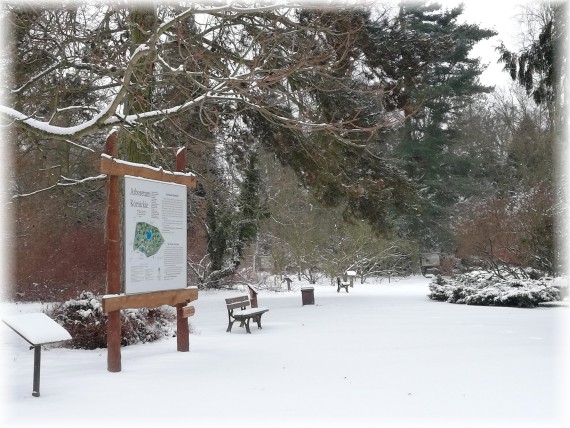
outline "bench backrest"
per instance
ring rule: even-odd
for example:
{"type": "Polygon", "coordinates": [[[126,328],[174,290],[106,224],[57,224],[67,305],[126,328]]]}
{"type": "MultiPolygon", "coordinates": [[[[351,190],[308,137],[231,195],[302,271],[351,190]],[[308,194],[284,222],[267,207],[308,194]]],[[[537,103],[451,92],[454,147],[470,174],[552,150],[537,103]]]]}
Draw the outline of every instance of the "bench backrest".
{"type": "Polygon", "coordinates": [[[236,308],[240,308],[248,306],[250,306],[250,302],[249,298],[247,295],[243,296],[242,296],[230,298],[225,299],[228,311],[230,311],[236,308]]]}

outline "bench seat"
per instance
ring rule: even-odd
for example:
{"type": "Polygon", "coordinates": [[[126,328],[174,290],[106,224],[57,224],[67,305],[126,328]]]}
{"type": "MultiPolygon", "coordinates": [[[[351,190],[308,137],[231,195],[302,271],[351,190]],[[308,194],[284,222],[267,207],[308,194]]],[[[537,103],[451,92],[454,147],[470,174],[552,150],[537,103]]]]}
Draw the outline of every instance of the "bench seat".
{"type": "Polygon", "coordinates": [[[263,308],[250,308],[252,309],[238,310],[234,310],[233,312],[233,316],[234,318],[251,316],[265,313],[265,312],[269,311],[269,309],[263,308]]]}

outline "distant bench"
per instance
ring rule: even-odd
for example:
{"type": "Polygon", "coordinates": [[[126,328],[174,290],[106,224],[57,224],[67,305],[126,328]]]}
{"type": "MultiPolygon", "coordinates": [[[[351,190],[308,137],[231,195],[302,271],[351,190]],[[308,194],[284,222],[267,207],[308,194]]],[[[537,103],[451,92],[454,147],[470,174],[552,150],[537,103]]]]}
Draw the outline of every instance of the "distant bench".
{"type": "Polygon", "coordinates": [[[342,282],[340,277],[338,277],[336,278],[337,282],[337,292],[340,292],[340,289],[343,287],[348,294],[348,287],[350,286],[350,282],[343,281],[342,282]]]}
{"type": "Polygon", "coordinates": [[[257,323],[259,329],[261,329],[261,316],[270,309],[263,308],[251,308],[247,309],[245,308],[252,305],[247,295],[225,299],[228,312],[228,317],[229,321],[228,325],[227,332],[231,332],[234,321],[240,321],[240,325],[241,327],[245,326],[247,333],[251,334],[249,326],[249,321],[253,318],[257,323]]]}

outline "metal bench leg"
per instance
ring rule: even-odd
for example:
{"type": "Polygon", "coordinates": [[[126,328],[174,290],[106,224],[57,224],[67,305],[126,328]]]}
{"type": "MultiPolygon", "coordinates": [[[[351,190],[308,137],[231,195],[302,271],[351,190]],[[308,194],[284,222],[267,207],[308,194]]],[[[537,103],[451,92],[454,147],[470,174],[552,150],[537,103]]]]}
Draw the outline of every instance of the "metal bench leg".
{"type": "Polygon", "coordinates": [[[231,332],[231,331],[234,321],[231,321],[230,319],[226,332],[231,332]]]}
{"type": "Polygon", "coordinates": [[[246,318],[248,319],[244,320],[245,322],[246,332],[250,334],[251,334],[250,327],[249,329],[249,324],[250,318],[246,318]]]}
{"type": "Polygon", "coordinates": [[[259,316],[254,317],[254,319],[257,323],[258,327],[258,329],[262,329],[261,322],[261,315],[257,315],[259,316]]]}
{"type": "Polygon", "coordinates": [[[41,353],[41,345],[37,345],[32,348],[34,348],[34,365],[33,386],[33,390],[32,394],[35,398],[40,396],[40,375],[41,353]]]}

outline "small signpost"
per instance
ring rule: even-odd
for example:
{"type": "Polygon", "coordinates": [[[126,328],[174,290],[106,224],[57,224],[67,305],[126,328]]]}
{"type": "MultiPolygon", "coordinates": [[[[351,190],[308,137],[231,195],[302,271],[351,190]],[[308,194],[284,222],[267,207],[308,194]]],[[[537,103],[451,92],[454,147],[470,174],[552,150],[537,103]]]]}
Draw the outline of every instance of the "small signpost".
{"type": "Polygon", "coordinates": [[[354,279],[356,278],[357,274],[357,272],[356,271],[348,270],[346,272],[346,276],[347,276],[350,283],[350,287],[353,287],[354,285],[354,279]]]}
{"type": "Polygon", "coordinates": [[[3,317],[3,322],[7,325],[31,345],[30,349],[34,349],[34,361],[33,390],[32,394],[35,398],[40,396],[40,379],[41,349],[42,345],[60,342],[72,339],[68,331],[44,313],[31,313],[27,314],[21,314],[3,317]]]}
{"type": "Polygon", "coordinates": [[[176,157],[176,172],[170,172],[157,168],[116,159],[117,151],[117,131],[107,137],[105,152],[101,159],[101,171],[108,176],[108,198],[106,235],[107,257],[107,294],[103,298],[103,311],[108,314],[107,335],[108,361],[108,371],[121,372],[121,352],[120,310],[130,308],[152,308],[164,305],[176,306],[177,316],[177,351],[189,352],[189,333],[187,317],[194,315],[194,307],[186,305],[199,297],[197,287],[187,287],[187,268],[186,187],[194,188],[196,184],[195,175],[183,173],[185,166],[185,149],[179,150],[176,157]],[[121,253],[119,177],[125,177],[125,237],[124,241],[125,259],[125,293],[121,293],[121,253]]]}

